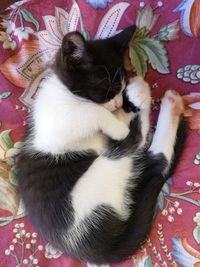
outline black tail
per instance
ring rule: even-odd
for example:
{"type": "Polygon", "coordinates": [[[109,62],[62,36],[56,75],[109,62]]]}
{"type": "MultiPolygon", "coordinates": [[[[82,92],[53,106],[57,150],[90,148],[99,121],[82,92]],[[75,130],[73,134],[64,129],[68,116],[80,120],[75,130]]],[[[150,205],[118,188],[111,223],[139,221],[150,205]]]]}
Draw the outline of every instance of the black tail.
{"type": "Polygon", "coordinates": [[[174,156],[172,161],[168,172],[166,176],[167,178],[172,175],[172,174],[176,167],[179,162],[181,156],[185,146],[185,142],[187,135],[187,122],[184,117],[181,117],[179,125],[177,132],[176,145],[175,143],[174,152],[174,156]]]}

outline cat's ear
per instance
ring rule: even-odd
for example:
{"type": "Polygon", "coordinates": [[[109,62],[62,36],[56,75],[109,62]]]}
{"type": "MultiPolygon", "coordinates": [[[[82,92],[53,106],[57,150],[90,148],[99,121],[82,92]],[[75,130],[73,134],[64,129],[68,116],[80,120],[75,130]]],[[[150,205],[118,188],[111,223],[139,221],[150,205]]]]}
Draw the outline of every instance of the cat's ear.
{"type": "Polygon", "coordinates": [[[85,54],[85,40],[83,36],[79,32],[75,31],[76,32],[71,32],[65,35],[65,37],[63,38],[61,50],[63,59],[64,61],[68,66],[69,67],[73,68],[80,65],[81,64],[83,64],[83,62],[85,54]]]}
{"type": "Polygon", "coordinates": [[[132,38],[136,30],[136,26],[134,25],[132,26],[131,26],[127,28],[126,28],[119,33],[109,39],[114,43],[114,44],[120,52],[124,53],[125,50],[128,45],[129,42],[132,38]]]}

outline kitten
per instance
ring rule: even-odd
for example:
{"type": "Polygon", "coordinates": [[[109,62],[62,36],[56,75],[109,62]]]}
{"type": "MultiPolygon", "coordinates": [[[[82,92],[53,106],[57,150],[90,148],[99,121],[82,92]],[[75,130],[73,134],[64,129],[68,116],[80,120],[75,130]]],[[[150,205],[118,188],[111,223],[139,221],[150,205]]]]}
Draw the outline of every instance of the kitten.
{"type": "Polygon", "coordinates": [[[151,99],[149,86],[141,77],[136,77],[128,81],[123,64],[124,51],[135,30],[133,25],[113,37],[103,40],[86,41],[80,33],[76,32],[69,33],[64,37],[61,48],[57,54],[54,67],[42,83],[33,106],[28,130],[17,163],[17,170],[19,190],[31,220],[45,239],[66,254],[77,259],[98,264],[118,262],[133,254],[137,250],[149,231],[155,208],[157,197],[172,168],[174,154],[183,142],[184,137],[180,134],[180,118],[183,111],[183,103],[179,94],[171,90],[167,91],[163,99],[156,129],[152,142],[150,142],[150,121],[149,117],[151,99]]]}

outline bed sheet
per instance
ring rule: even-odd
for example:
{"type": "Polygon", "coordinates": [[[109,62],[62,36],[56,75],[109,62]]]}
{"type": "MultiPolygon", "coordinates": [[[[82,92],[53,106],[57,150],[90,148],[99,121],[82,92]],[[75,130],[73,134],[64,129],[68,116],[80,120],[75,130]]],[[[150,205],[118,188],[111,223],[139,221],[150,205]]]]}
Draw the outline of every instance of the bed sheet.
{"type": "Polygon", "coordinates": [[[131,267],[173,266],[196,267],[200,266],[200,36],[200,0],[153,1],[107,0],[48,0],[44,1],[32,0],[23,0],[11,6],[0,17],[0,263],[0,267],[29,266],[51,267],[68,266],[91,266],[91,264],[76,261],[65,256],[59,251],[43,241],[29,221],[23,206],[16,193],[15,160],[26,125],[26,117],[30,111],[40,80],[45,76],[45,66],[49,60],[53,60],[53,56],[59,47],[63,36],[69,31],[80,30],[86,38],[105,38],[111,36],[125,27],[133,24],[137,25],[138,29],[132,41],[126,56],[126,69],[142,76],[149,82],[152,90],[152,120],[154,124],[159,110],[161,98],[166,90],[170,88],[176,89],[183,97],[186,109],[185,113],[188,123],[188,135],[183,155],[174,173],[164,186],[159,196],[155,219],[149,236],[138,252],[124,262],[110,266],[131,267]]]}

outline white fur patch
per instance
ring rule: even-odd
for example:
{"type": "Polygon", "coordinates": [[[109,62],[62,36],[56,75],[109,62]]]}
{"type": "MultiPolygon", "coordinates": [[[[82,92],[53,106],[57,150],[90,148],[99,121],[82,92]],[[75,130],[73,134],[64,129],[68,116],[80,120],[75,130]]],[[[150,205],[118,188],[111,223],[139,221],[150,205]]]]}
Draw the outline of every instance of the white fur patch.
{"type": "Polygon", "coordinates": [[[74,209],[75,213],[75,220],[77,224],[83,219],[87,216],[90,215],[93,210],[100,205],[104,204],[109,206],[113,208],[122,218],[126,219],[129,215],[129,211],[127,205],[131,201],[128,196],[126,191],[128,182],[132,175],[131,171],[132,167],[132,159],[128,157],[116,160],[113,160],[99,156],[89,169],[78,181],[73,189],[71,194],[72,198],[72,205],[74,209]]]}
{"type": "Polygon", "coordinates": [[[143,78],[139,76],[137,76],[132,79],[131,79],[129,84],[127,87],[127,95],[129,99],[134,105],[140,109],[141,126],[142,136],[143,139],[140,146],[141,146],[145,145],[147,136],[149,132],[150,126],[150,113],[151,97],[151,93],[150,89],[149,84],[145,82],[143,78]]]}
{"type": "MultiPolygon", "coordinates": [[[[42,83],[33,107],[33,121],[34,128],[33,137],[33,148],[42,152],[57,154],[65,153],[66,151],[77,150],[83,146],[86,148],[84,141],[88,144],[89,148],[96,147],[94,140],[98,140],[103,141],[102,136],[96,136],[91,139],[92,144],[89,144],[89,138],[96,134],[101,130],[106,134],[118,140],[125,138],[129,131],[126,125],[121,122],[110,112],[100,105],[94,103],[73,95],[67,88],[58,78],[54,73],[52,76],[47,79],[42,83]]],[[[101,144],[97,144],[98,150],[101,149],[101,144]]]]}
{"type": "Polygon", "coordinates": [[[73,143],[73,139],[76,140],[79,133],[77,130],[78,126],[76,123],[76,117],[71,117],[71,112],[78,107],[79,103],[78,99],[75,98],[59,80],[55,75],[53,75],[43,82],[41,86],[41,90],[39,91],[33,107],[34,131],[34,138],[33,142],[34,148],[43,152],[58,153],[62,153],[66,151],[67,146],[73,143]]]}
{"type": "Polygon", "coordinates": [[[156,154],[162,152],[166,157],[169,162],[169,164],[172,159],[174,151],[174,147],[176,139],[176,135],[180,116],[182,108],[183,110],[181,97],[178,95],[174,95],[169,89],[165,94],[165,95],[162,101],[161,109],[159,115],[156,129],[151,146],[149,150],[156,154]],[[180,112],[179,116],[176,116],[172,113],[175,111],[173,110],[177,108],[177,104],[179,106],[180,112]],[[170,100],[170,97],[172,97],[173,101],[170,100]]]}
{"type": "Polygon", "coordinates": [[[151,94],[149,84],[145,82],[143,78],[139,76],[136,76],[130,80],[129,84],[127,87],[127,95],[129,99],[134,105],[142,110],[144,109],[148,109],[150,107],[151,99],[151,94]]]}

